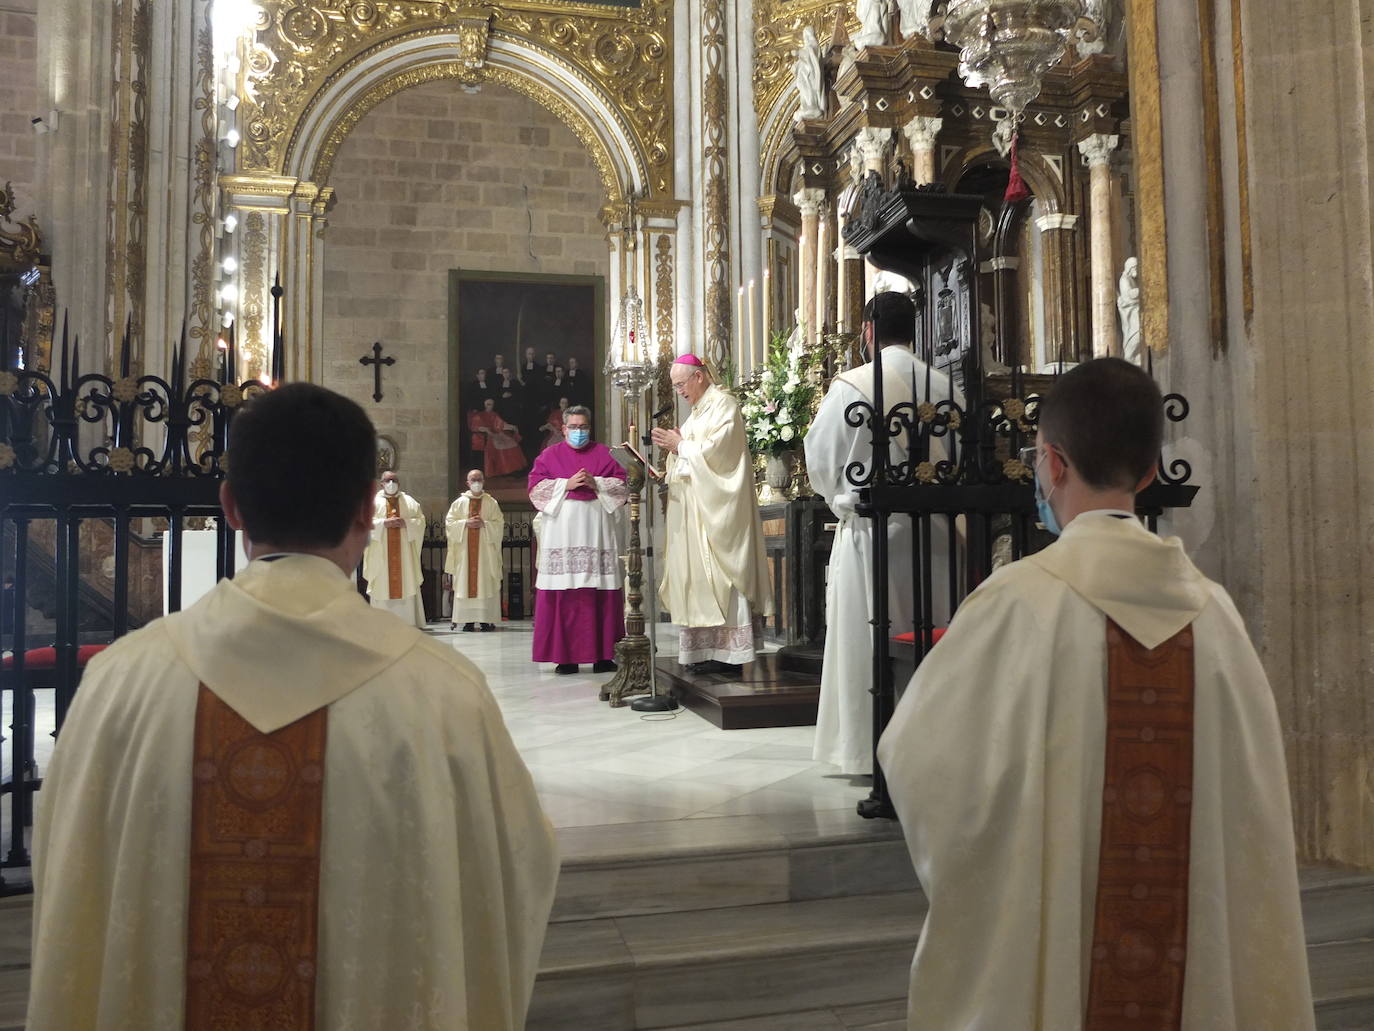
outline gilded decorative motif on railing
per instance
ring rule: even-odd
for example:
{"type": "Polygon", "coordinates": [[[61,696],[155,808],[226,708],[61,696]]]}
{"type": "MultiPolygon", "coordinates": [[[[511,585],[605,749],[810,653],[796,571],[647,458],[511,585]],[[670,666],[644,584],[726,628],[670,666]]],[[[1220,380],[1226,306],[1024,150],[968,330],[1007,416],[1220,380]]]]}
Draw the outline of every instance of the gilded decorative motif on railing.
{"type": "MultiPolygon", "coordinates": [[[[242,88],[245,132],[239,155],[239,171],[283,171],[301,116],[333,77],[363,54],[373,54],[404,39],[441,32],[458,32],[463,44],[454,51],[455,72],[440,77],[469,82],[500,81],[489,61],[489,50],[500,38],[518,39],[573,69],[608,97],[647,161],[649,186],[654,195],[672,197],[672,0],[649,0],[632,7],[550,0],[516,0],[500,5],[433,0],[262,0],[257,35],[248,49],[242,88]]],[[[533,97],[537,85],[531,78],[522,92],[533,97]]],[[[325,181],[316,169],[315,181],[325,181]]]]}

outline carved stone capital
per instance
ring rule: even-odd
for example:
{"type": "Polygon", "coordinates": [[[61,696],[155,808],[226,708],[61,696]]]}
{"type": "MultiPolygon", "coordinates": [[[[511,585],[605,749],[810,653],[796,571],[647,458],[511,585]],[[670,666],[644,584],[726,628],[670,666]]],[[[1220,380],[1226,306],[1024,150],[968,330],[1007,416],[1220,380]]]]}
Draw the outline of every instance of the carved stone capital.
{"type": "Polygon", "coordinates": [[[817,188],[803,188],[793,195],[793,202],[804,217],[811,216],[818,216],[825,202],[826,194],[824,190],[817,188]]]}
{"type": "Polygon", "coordinates": [[[1036,227],[1043,233],[1057,230],[1068,231],[1075,231],[1079,220],[1079,215],[1056,212],[1052,212],[1041,216],[1035,220],[1036,227]]]}
{"type": "Polygon", "coordinates": [[[1119,136],[1114,134],[1105,134],[1097,133],[1089,136],[1077,143],[1078,147],[1089,168],[1107,164],[1110,159],[1111,154],[1117,147],[1119,143],[1119,136]]]}
{"type": "Polygon", "coordinates": [[[863,158],[865,170],[881,169],[884,157],[891,140],[891,129],[866,127],[859,130],[855,138],[855,144],[863,158]]]}
{"type": "Polygon", "coordinates": [[[914,117],[903,126],[903,131],[913,151],[932,149],[943,124],[943,118],[918,115],[914,117]]]}

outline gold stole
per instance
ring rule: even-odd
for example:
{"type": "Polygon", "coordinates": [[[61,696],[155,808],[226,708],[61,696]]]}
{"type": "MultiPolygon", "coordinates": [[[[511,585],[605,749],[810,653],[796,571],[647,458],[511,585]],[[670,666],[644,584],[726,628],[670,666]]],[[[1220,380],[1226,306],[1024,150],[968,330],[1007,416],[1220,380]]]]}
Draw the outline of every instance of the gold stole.
{"type": "MultiPolygon", "coordinates": [[[[403,578],[401,562],[402,532],[400,527],[386,527],[388,558],[388,581],[389,597],[393,600],[402,598],[403,578]]],[[[399,495],[386,498],[386,517],[390,519],[400,517],[399,495]]]]}
{"type": "Polygon", "coordinates": [[[1188,888],[1193,759],[1194,653],[1191,625],[1152,651],[1145,649],[1109,620],[1107,627],[1108,651],[1107,732],[1100,857],[1085,1031],[1177,1031],[1181,1025],[1188,922],[1188,888]]]}
{"type": "MultiPolygon", "coordinates": [[[[471,599],[475,598],[478,587],[478,567],[482,530],[474,531],[469,527],[466,537],[467,557],[467,598],[471,599]]],[[[480,518],[483,498],[470,498],[469,518],[480,518]]]]}
{"type": "Polygon", "coordinates": [[[287,1027],[309,1031],[314,1029],[323,784],[327,714],[324,707],[271,734],[260,734],[201,683],[195,722],[185,1027],[190,1031],[287,1027]]]}

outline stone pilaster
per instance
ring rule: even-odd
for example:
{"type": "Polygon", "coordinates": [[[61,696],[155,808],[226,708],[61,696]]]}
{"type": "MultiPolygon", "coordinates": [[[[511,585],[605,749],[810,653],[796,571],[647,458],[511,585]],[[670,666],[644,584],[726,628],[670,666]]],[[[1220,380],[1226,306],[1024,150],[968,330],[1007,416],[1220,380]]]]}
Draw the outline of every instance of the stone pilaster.
{"type": "Polygon", "coordinates": [[[917,115],[912,118],[902,129],[911,149],[913,158],[912,176],[915,183],[920,184],[934,182],[936,177],[936,141],[943,123],[942,118],[917,115]]]}

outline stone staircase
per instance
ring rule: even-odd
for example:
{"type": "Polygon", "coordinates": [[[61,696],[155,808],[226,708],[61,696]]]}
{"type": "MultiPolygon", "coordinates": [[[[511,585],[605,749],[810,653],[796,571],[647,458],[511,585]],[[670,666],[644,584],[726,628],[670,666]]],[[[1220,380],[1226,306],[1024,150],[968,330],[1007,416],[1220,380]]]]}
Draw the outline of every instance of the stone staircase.
{"type": "MultiPolygon", "coordinates": [[[[899,1031],[905,1027],[906,973],[926,907],[895,824],[861,820],[847,811],[773,817],[734,817],[565,830],[563,872],[528,1024],[529,1031],[625,1031],[660,1028],[676,1031],[899,1031]]],[[[1303,871],[1303,901],[1318,1027],[1324,1031],[1374,1031],[1374,874],[1317,867],[1303,871]]]]}
{"type": "MultiPolygon", "coordinates": [[[[925,908],[896,825],[837,810],[803,814],[729,817],[566,829],[560,832],[565,862],[527,1027],[531,1031],[620,1031],[655,1028],[673,1031],[904,1031],[907,970],[925,908]]],[[[1313,867],[1303,871],[1303,901],[1318,1027],[1324,1031],[1374,1031],[1374,874],[1313,867]]],[[[0,1031],[20,1031],[27,993],[30,898],[0,899],[0,1031]]]]}

